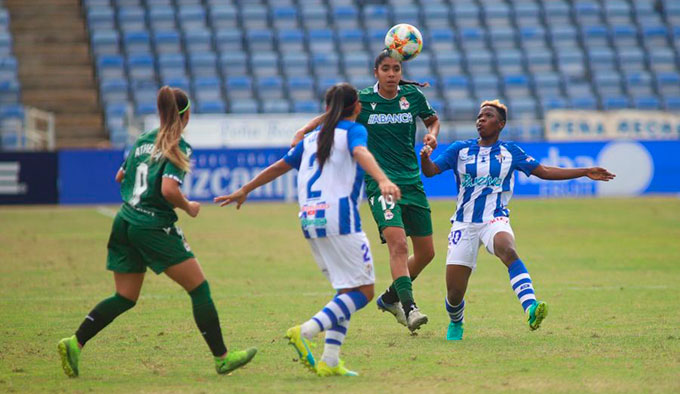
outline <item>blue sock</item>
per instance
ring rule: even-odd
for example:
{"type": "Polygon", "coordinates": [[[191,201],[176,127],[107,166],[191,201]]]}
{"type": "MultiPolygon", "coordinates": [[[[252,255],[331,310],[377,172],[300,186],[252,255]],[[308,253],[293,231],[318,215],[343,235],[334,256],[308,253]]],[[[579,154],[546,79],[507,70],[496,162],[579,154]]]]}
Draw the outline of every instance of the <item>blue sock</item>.
{"type": "Polygon", "coordinates": [[[336,295],[326,306],[309,320],[302,325],[301,330],[302,335],[308,339],[310,339],[322,331],[325,331],[337,326],[347,320],[348,321],[353,313],[367,305],[368,301],[365,295],[359,291],[354,291],[336,295]]]}
{"type": "Polygon", "coordinates": [[[522,261],[519,259],[512,263],[508,269],[510,279],[510,283],[518,298],[525,312],[527,311],[532,304],[536,302],[535,294],[531,278],[525,266],[522,261]]]}
{"type": "Polygon", "coordinates": [[[445,306],[448,314],[452,323],[461,323],[464,319],[464,314],[465,302],[463,299],[457,306],[453,306],[449,303],[448,298],[445,298],[445,306]]]}

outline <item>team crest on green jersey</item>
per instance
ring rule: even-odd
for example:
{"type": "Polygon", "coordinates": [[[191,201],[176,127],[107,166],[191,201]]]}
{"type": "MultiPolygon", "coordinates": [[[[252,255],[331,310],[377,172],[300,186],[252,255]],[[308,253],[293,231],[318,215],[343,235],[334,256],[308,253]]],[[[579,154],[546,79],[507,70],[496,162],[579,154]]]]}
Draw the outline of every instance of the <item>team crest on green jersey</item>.
{"type": "Polygon", "coordinates": [[[400,108],[403,110],[408,110],[410,106],[410,102],[407,100],[405,96],[402,96],[399,102],[400,108]]]}

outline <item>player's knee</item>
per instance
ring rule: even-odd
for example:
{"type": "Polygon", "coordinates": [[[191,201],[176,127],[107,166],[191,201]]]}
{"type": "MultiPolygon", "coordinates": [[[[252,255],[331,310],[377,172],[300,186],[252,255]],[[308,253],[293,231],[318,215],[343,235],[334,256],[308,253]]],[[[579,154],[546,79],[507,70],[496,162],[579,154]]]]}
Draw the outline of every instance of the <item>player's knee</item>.
{"type": "Polygon", "coordinates": [[[368,302],[370,302],[374,297],[374,286],[372,285],[368,286],[363,286],[361,289],[362,294],[366,297],[368,302]]]}
{"type": "Polygon", "coordinates": [[[505,245],[497,248],[497,255],[505,264],[509,264],[519,259],[517,252],[512,245],[505,245]]]}
{"type": "Polygon", "coordinates": [[[398,238],[396,239],[388,239],[388,244],[390,255],[397,256],[404,256],[408,255],[408,246],[407,242],[405,238],[403,239],[398,238]]]}
{"type": "Polygon", "coordinates": [[[459,305],[462,301],[464,297],[464,292],[458,289],[448,289],[447,292],[447,299],[449,303],[449,304],[454,306],[459,305]]]}

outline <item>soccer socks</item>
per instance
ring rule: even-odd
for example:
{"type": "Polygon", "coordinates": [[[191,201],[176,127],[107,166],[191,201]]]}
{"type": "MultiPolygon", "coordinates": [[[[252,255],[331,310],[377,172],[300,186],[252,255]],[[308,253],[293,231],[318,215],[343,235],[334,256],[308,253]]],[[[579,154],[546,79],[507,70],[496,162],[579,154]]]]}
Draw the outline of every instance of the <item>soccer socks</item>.
{"type": "Polygon", "coordinates": [[[197,326],[202,334],[214,357],[219,357],[225,354],[227,350],[223,340],[218,315],[212,299],[208,282],[206,280],[193,290],[189,292],[192,302],[193,315],[197,326]]]}
{"type": "MultiPolygon", "coordinates": [[[[384,303],[389,304],[393,304],[399,301],[400,301],[400,299],[397,291],[393,282],[390,286],[380,297],[384,303]]],[[[411,276],[410,279],[412,283],[415,280],[417,276],[411,276]]],[[[411,298],[413,298],[412,296],[411,294],[411,298]]]]}
{"type": "Polygon", "coordinates": [[[399,301],[401,301],[402,305],[407,317],[409,314],[414,303],[411,278],[407,276],[403,276],[396,279],[393,283],[393,285],[398,295],[399,301]]]}
{"type": "Polygon", "coordinates": [[[113,321],[116,317],[135,306],[136,302],[128,299],[116,292],[112,297],[103,300],[98,304],[94,308],[86,317],[76,332],[76,336],[79,344],[83,346],[93,337],[113,321]]]}
{"type": "Polygon", "coordinates": [[[535,294],[531,278],[525,266],[519,258],[511,264],[508,269],[510,279],[510,283],[520,302],[525,312],[525,313],[536,300],[535,294]]]}
{"type": "Polygon", "coordinates": [[[366,305],[368,301],[365,295],[359,291],[353,291],[336,295],[326,306],[309,320],[301,325],[301,335],[307,339],[311,339],[320,332],[328,330],[339,325],[339,324],[349,320],[352,314],[366,305]]]}
{"type": "Polygon", "coordinates": [[[340,348],[344,341],[350,321],[349,319],[340,322],[326,331],[325,344],[322,359],[328,366],[333,367],[338,366],[339,360],[340,348]]]}
{"type": "Polygon", "coordinates": [[[459,305],[453,306],[449,303],[448,298],[445,298],[445,306],[448,314],[452,323],[459,323],[463,321],[464,315],[465,302],[466,301],[462,300],[459,305]]]}

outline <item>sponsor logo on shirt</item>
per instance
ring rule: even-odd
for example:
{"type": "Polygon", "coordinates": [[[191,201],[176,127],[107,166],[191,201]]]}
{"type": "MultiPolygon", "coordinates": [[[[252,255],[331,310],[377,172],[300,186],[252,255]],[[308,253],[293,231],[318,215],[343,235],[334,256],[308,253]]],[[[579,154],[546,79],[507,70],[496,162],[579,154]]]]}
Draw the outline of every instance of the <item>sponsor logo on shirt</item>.
{"type": "Polygon", "coordinates": [[[377,105],[377,103],[373,102],[371,103],[370,103],[372,110],[376,110],[375,109],[377,105]]]}
{"type": "Polygon", "coordinates": [[[489,175],[480,177],[476,177],[474,178],[468,174],[463,175],[462,187],[469,188],[467,187],[484,186],[500,186],[502,182],[501,177],[493,177],[489,175]]]}
{"type": "Polygon", "coordinates": [[[406,98],[405,96],[402,96],[399,103],[402,110],[406,110],[410,107],[410,103],[409,102],[406,98]]]}
{"type": "Polygon", "coordinates": [[[373,114],[369,116],[368,123],[369,125],[374,124],[404,124],[413,122],[413,117],[411,113],[400,113],[396,114],[373,114]]]}
{"type": "Polygon", "coordinates": [[[322,227],[326,226],[327,222],[327,218],[303,218],[302,217],[301,222],[302,227],[308,227],[312,226],[317,227],[322,227]]]}
{"type": "Polygon", "coordinates": [[[311,216],[315,215],[317,211],[322,210],[329,209],[330,205],[326,203],[317,203],[319,204],[310,205],[306,205],[302,207],[301,206],[300,217],[304,216],[304,214],[311,216]]]}

